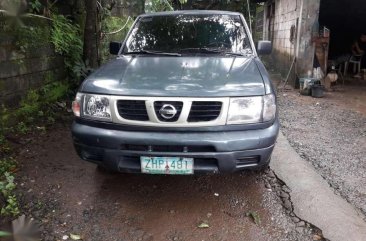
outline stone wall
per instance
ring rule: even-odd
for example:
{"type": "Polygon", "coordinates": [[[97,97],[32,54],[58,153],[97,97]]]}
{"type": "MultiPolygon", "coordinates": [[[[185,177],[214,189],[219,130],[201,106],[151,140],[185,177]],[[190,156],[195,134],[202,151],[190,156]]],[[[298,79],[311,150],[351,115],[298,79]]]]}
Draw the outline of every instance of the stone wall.
{"type": "MultiPolygon", "coordinates": [[[[35,89],[41,87],[44,83],[53,81],[62,80],[65,78],[64,66],[62,57],[56,54],[49,40],[49,36],[46,31],[44,36],[37,36],[37,40],[31,39],[34,37],[30,35],[28,39],[24,34],[19,34],[20,29],[9,28],[4,31],[0,31],[0,105],[3,104],[14,106],[18,104],[21,97],[25,95],[29,89],[35,89]],[[20,41],[23,43],[29,43],[25,49],[21,47],[20,41]]],[[[41,26],[45,29],[49,28],[49,23],[45,20],[37,20],[36,24],[41,26]]]]}

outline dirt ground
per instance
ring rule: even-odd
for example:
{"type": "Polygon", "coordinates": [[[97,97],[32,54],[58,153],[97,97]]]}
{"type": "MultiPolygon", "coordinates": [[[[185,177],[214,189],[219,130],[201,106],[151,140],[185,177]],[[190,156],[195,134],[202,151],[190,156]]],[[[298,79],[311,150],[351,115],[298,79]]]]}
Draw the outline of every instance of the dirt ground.
{"type": "Polygon", "coordinates": [[[366,80],[356,80],[345,86],[338,86],[335,91],[327,92],[324,98],[318,99],[307,96],[300,96],[296,90],[278,91],[279,98],[280,116],[282,131],[299,154],[311,163],[336,192],[361,211],[366,214],[366,110],[366,80]]]}
{"type": "Polygon", "coordinates": [[[69,240],[70,233],[81,235],[84,240],[106,241],[111,240],[131,241],[140,240],[190,240],[226,240],[230,241],[249,240],[312,240],[311,229],[303,227],[298,227],[283,207],[280,199],[268,185],[265,173],[246,172],[229,175],[179,176],[162,176],[111,174],[102,173],[93,165],[81,160],[74,152],[70,134],[70,123],[53,127],[45,133],[32,136],[29,143],[18,147],[20,151],[17,158],[21,165],[17,178],[22,205],[25,214],[39,221],[42,233],[42,240],[69,240]],[[251,212],[258,215],[260,223],[255,224],[253,217],[247,214],[251,212]],[[203,222],[207,223],[209,228],[197,228],[203,222]]]}
{"type": "MultiPolygon", "coordinates": [[[[269,173],[245,172],[229,175],[175,176],[164,176],[109,174],[98,171],[94,165],[81,160],[76,154],[73,148],[70,133],[71,121],[65,121],[47,129],[46,133],[36,133],[19,141],[22,144],[14,144],[18,153],[16,158],[21,166],[16,178],[23,213],[30,217],[34,217],[40,224],[43,240],[70,240],[70,233],[81,235],[83,240],[104,241],[115,240],[124,241],[146,240],[150,241],[171,240],[181,241],[202,240],[226,240],[230,241],[251,240],[313,240],[313,231],[308,227],[300,227],[299,220],[286,210],[278,192],[269,185],[269,173]],[[257,225],[248,213],[256,213],[261,221],[257,225]],[[209,228],[197,228],[203,222],[208,224],[209,228]]],[[[365,151],[366,141],[366,86],[361,84],[342,87],[333,92],[327,92],[324,99],[315,99],[305,96],[301,96],[294,90],[282,91],[278,92],[282,130],[299,154],[313,164],[319,172],[339,194],[365,213],[366,195],[365,185],[366,181],[365,151]]],[[[2,219],[0,223],[0,230],[6,229],[9,220],[2,219]]]]}

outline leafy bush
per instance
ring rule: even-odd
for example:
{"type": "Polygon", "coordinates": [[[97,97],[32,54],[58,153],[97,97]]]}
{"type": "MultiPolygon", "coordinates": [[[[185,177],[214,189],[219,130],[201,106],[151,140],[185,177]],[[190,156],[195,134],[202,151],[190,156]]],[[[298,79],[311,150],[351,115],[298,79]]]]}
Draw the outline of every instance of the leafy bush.
{"type": "Polygon", "coordinates": [[[74,73],[73,77],[77,76],[74,72],[74,64],[82,62],[83,42],[81,38],[82,34],[81,34],[79,25],[76,24],[62,15],[58,15],[54,14],[52,18],[51,41],[55,47],[55,51],[63,56],[64,56],[64,62],[67,69],[72,73],[74,73]]]}
{"type": "Polygon", "coordinates": [[[37,91],[34,90],[30,90],[26,96],[22,99],[20,103],[20,107],[16,112],[17,119],[25,120],[31,122],[32,122],[32,119],[28,119],[33,117],[35,112],[36,113],[39,111],[40,107],[40,97],[37,91]]]}
{"type": "Polygon", "coordinates": [[[0,159],[0,194],[5,202],[1,208],[0,206],[0,215],[12,215],[14,216],[20,213],[19,212],[18,202],[14,192],[16,185],[14,181],[14,177],[12,173],[16,170],[17,166],[17,165],[16,161],[12,158],[3,158],[5,159],[0,159]]]}
{"type": "Polygon", "coordinates": [[[7,172],[4,175],[5,179],[3,180],[0,179],[0,192],[4,198],[5,200],[5,205],[1,208],[0,215],[11,215],[15,216],[19,214],[19,207],[17,199],[14,193],[13,192],[16,187],[16,185],[14,182],[14,176],[7,172]]]}
{"type": "Polygon", "coordinates": [[[17,162],[12,158],[3,158],[5,159],[0,159],[0,177],[2,177],[8,172],[12,172],[16,170],[17,166],[17,162]]]}
{"type": "Polygon", "coordinates": [[[32,12],[36,13],[40,12],[40,11],[42,7],[42,5],[39,0],[30,0],[29,5],[32,12]]]}
{"type": "MultiPolygon", "coordinates": [[[[0,109],[0,147],[2,146],[3,143],[4,145],[6,141],[4,135],[4,134],[7,130],[7,128],[9,124],[10,114],[8,110],[5,106],[6,105],[2,105],[0,109]]],[[[0,148],[0,150],[2,149],[0,148]]]]}
{"type": "Polygon", "coordinates": [[[6,142],[5,133],[13,131],[17,131],[18,133],[25,134],[31,130],[30,126],[36,121],[41,119],[42,123],[46,121],[50,122],[54,122],[54,116],[58,112],[54,110],[64,106],[58,102],[60,101],[70,94],[73,94],[70,83],[58,81],[59,82],[52,82],[43,86],[40,90],[30,90],[20,102],[20,106],[15,110],[9,111],[4,105],[0,110],[0,154],[5,152],[8,148],[6,142]],[[17,123],[15,127],[13,123],[17,123]]]}
{"type": "Polygon", "coordinates": [[[62,99],[71,92],[70,84],[66,82],[53,82],[46,85],[42,88],[41,87],[40,93],[42,96],[41,101],[45,104],[53,104],[57,101],[61,100],[62,99]]]}

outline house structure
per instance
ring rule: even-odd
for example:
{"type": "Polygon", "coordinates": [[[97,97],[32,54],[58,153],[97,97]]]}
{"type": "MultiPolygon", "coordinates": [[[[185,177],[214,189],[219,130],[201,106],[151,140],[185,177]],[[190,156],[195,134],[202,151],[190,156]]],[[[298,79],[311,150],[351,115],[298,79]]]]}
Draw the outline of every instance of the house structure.
{"type": "MultiPolygon", "coordinates": [[[[331,64],[335,65],[336,69],[340,69],[339,73],[353,76],[352,62],[348,68],[349,72],[344,72],[344,63],[348,61],[351,55],[352,57],[351,46],[362,34],[366,34],[366,2],[361,0],[256,0],[261,5],[257,8],[256,25],[254,32],[254,37],[258,40],[270,40],[273,44],[273,52],[271,57],[276,68],[285,76],[290,73],[290,83],[295,86],[298,84],[298,78],[312,76],[314,76],[314,68],[320,68],[325,75],[328,72],[331,64]]],[[[364,63],[362,68],[366,68],[364,63]]],[[[363,62],[366,60],[366,55],[363,62]]]]}

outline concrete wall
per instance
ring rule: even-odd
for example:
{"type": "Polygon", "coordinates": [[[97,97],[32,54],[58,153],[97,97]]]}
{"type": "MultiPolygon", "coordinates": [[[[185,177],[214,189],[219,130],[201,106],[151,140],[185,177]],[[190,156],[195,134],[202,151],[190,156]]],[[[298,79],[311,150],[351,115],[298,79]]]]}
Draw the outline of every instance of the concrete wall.
{"type": "MultiPolygon", "coordinates": [[[[39,42],[36,46],[21,50],[18,45],[19,38],[17,36],[17,31],[0,31],[0,105],[3,104],[15,106],[20,101],[21,97],[25,95],[29,89],[35,89],[41,87],[46,82],[62,80],[66,77],[64,69],[63,58],[59,56],[55,53],[51,44],[47,38],[49,37],[44,35],[44,42],[39,42]]],[[[26,40],[26,42],[32,39],[26,40]]]]}
{"type": "MultiPolygon", "coordinates": [[[[281,53],[294,56],[295,45],[295,41],[290,40],[291,31],[291,27],[297,27],[297,22],[299,17],[300,9],[300,0],[274,0],[275,5],[275,9],[274,16],[267,18],[265,22],[267,31],[266,37],[273,41],[273,45],[276,50],[281,53]]],[[[267,7],[265,16],[268,14],[269,9],[267,7]]]]}
{"type": "MultiPolygon", "coordinates": [[[[264,6],[264,34],[263,32],[264,39],[272,41],[273,45],[272,62],[274,66],[273,67],[283,75],[281,76],[287,76],[295,55],[296,51],[298,23],[301,9],[301,0],[275,0],[273,1],[267,1],[264,6]]],[[[295,72],[291,71],[291,77],[292,83],[295,78],[295,72]]]]}
{"type": "Polygon", "coordinates": [[[318,16],[320,0],[270,0],[264,3],[264,17],[263,38],[267,40],[271,40],[273,44],[272,62],[277,71],[278,71],[285,77],[289,73],[290,67],[296,55],[296,61],[294,67],[290,73],[290,82],[293,86],[295,84],[296,76],[305,76],[310,69],[311,72],[313,64],[314,48],[312,41],[312,33],[315,25],[318,21],[318,16]]]}

